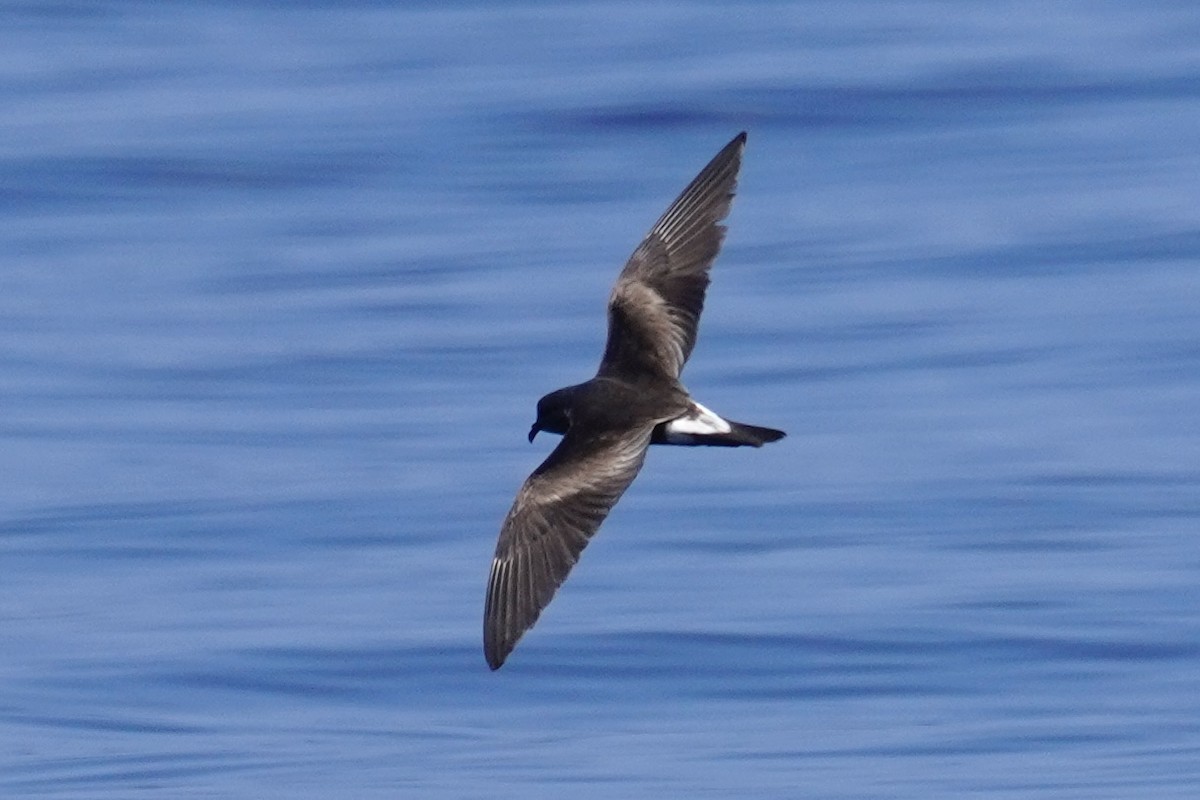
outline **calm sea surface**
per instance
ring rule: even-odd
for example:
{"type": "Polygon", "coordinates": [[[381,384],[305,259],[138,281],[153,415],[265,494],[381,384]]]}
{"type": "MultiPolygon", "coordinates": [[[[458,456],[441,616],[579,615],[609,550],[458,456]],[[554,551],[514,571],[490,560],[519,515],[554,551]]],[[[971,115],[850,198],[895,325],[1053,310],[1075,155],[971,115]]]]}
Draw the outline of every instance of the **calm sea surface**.
{"type": "Polygon", "coordinates": [[[5,798],[999,798],[1196,798],[1200,769],[1200,8],[1194,2],[300,3],[101,2],[8,2],[0,6],[0,789],[5,798]],[[761,450],[657,449],[549,610],[499,673],[488,672],[479,645],[484,583],[498,527],[516,489],[553,443],[524,440],[540,394],[590,376],[602,347],[606,293],[632,246],[692,175],[740,129],[750,133],[738,199],[687,381],[700,400],[732,418],[788,429],[789,439],[761,450]]]}

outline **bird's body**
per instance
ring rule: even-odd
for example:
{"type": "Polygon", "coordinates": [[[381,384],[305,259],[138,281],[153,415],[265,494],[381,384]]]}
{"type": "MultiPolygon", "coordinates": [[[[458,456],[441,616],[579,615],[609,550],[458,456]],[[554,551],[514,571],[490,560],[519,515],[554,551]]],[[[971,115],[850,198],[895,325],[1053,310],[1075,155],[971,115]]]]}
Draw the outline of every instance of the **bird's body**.
{"type": "Polygon", "coordinates": [[[744,132],[725,146],[672,204],[640,244],[621,273],[610,297],[608,338],[597,375],[589,381],[549,393],[539,400],[530,442],[540,430],[563,435],[563,440],[522,486],[502,526],[490,574],[484,616],[484,650],[490,668],[498,669],[526,630],[532,626],[610,510],[639,472],[650,444],[694,446],[757,446],[783,438],[783,431],[725,420],[693,399],[678,378],[694,346],[711,267],[723,239],[724,227],[719,224],[729,211],[745,141],[744,132]]]}

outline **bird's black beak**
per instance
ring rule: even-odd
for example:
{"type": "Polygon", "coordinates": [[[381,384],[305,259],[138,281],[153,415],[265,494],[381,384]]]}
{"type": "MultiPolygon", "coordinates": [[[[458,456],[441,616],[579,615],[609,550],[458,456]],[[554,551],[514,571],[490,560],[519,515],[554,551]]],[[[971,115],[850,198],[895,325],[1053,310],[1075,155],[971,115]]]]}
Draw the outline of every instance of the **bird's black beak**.
{"type": "Polygon", "coordinates": [[[542,430],[540,426],[535,422],[532,426],[529,432],[528,437],[529,442],[531,443],[534,441],[536,434],[542,430]]]}

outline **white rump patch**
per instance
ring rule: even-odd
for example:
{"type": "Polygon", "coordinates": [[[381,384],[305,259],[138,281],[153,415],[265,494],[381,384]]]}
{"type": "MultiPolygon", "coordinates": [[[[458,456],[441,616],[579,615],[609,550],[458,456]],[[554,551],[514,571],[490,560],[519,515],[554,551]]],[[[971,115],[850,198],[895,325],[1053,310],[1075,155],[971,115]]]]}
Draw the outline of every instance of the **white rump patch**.
{"type": "Polygon", "coordinates": [[[690,437],[699,435],[726,434],[731,432],[731,427],[728,422],[709,409],[697,402],[693,401],[693,408],[687,413],[667,423],[665,427],[666,442],[671,443],[689,443],[690,437]]]}

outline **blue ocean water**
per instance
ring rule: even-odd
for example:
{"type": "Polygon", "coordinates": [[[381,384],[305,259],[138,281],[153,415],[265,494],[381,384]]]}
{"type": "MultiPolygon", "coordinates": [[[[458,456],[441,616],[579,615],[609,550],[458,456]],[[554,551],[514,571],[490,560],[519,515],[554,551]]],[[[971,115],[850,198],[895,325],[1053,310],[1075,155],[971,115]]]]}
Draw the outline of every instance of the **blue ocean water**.
{"type": "Polygon", "coordinates": [[[5,797],[332,797],[1193,798],[1200,780],[1200,250],[1200,8],[1189,2],[461,3],[7,3],[0,10],[0,454],[0,793],[5,797]],[[500,673],[488,672],[479,643],[484,583],[499,524],[518,486],[553,443],[524,441],[539,395],[590,376],[603,343],[606,294],[625,257],[663,208],[721,145],[743,128],[750,131],[742,182],[686,383],[705,404],[736,419],[788,429],[789,439],[754,452],[657,448],[550,608],[500,673]]]}

